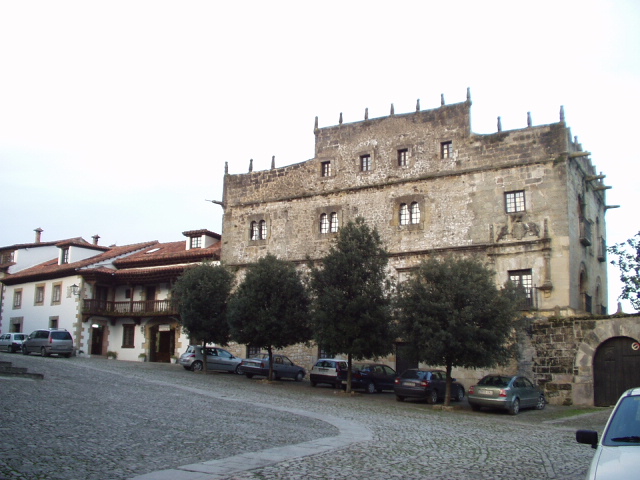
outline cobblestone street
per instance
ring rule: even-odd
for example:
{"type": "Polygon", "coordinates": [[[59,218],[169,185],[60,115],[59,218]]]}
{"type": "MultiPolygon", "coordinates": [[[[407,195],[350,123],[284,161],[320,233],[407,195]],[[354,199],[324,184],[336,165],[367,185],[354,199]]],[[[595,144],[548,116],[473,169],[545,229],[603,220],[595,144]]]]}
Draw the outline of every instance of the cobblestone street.
{"type": "Polygon", "coordinates": [[[46,358],[0,353],[0,359],[45,375],[43,380],[0,377],[0,479],[122,480],[305,479],[387,479],[391,478],[474,479],[518,478],[537,479],[583,479],[594,450],[574,442],[576,428],[602,429],[610,410],[565,418],[568,407],[549,406],[543,411],[523,411],[516,418],[499,412],[472,412],[467,408],[450,412],[433,409],[430,405],[409,402],[397,403],[392,393],[347,396],[330,388],[311,388],[308,382],[297,383],[285,380],[271,383],[226,373],[195,374],[173,364],[140,363],[83,358],[46,358]]]}

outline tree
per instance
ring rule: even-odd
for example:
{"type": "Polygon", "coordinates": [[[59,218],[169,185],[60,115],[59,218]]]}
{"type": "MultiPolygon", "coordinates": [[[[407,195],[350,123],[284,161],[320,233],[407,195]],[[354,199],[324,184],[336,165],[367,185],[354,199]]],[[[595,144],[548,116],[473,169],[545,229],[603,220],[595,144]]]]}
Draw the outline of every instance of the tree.
{"type": "Polygon", "coordinates": [[[608,249],[609,253],[618,257],[609,262],[620,269],[620,280],[623,285],[623,290],[619,298],[629,300],[633,307],[640,312],[640,231],[635,236],[624,242],[612,245],[608,249]]]}
{"type": "MultiPolygon", "coordinates": [[[[233,276],[225,267],[208,264],[201,264],[194,267],[186,269],[173,286],[172,295],[180,315],[180,323],[191,337],[199,339],[202,343],[203,348],[209,343],[216,343],[225,346],[229,340],[230,332],[226,314],[228,302],[233,283],[233,276]]],[[[203,367],[206,372],[207,364],[204,360],[203,367]]]]}
{"type": "Polygon", "coordinates": [[[474,368],[489,367],[506,362],[511,353],[508,343],[523,293],[511,284],[499,291],[493,280],[493,273],[477,260],[449,258],[443,260],[429,259],[420,264],[412,277],[400,286],[396,301],[398,322],[401,334],[409,343],[417,360],[432,365],[441,365],[446,367],[446,382],[445,405],[449,404],[451,393],[451,372],[453,367],[474,368]]]}
{"type": "Polygon", "coordinates": [[[354,222],[350,222],[339,230],[335,244],[331,246],[328,254],[321,260],[321,268],[310,265],[311,271],[310,285],[313,293],[312,307],[312,319],[315,341],[330,354],[346,354],[348,363],[347,392],[351,392],[351,375],[352,359],[361,360],[385,355],[393,351],[394,336],[390,311],[390,303],[385,286],[385,269],[388,259],[377,231],[368,227],[362,217],[358,217],[354,222]]]}
{"type": "Polygon", "coordinates": [[[310,341],[311,333],[308,321],[309,298],[300,276],[293,264],[270,254],[248,267],[245,278],[231,298],[229,305],[229,320],[232,338],[238,342],[265,348],[269,355],[269,379],[273,380],[273,349],[280,349],[293,344],[310,341]]]}

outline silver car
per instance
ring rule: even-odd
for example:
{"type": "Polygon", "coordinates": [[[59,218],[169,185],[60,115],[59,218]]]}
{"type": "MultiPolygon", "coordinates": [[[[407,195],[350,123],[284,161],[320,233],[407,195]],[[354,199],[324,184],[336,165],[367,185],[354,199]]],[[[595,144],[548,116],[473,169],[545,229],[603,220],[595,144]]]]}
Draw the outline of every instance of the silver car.
{"type": "Polygon", "coordinates": [[[544,394],[540,388],[536,386],[528,379],[522,376],[516,376],[492,374],[484,377],[475,385],[469,388],[468,393],[468,401],[473,410],[476,411],[483,407],[503,409],[507,410],[511,415],[517,415],[521,408],[534,408],[541,410],[545,408],[546,402],[544,394]]]}
{"type": "Polygon", "coordinates": [[[39,353],[43,356],[48,356],[52,354],[69,358],[73,353],[73,339],[70,333],[64,329],[46,329],[33,331],[26,340],[24,340],[22,347],[22,354],[27,355],[33,352],[39,353]]]}
{"type": "Polygon", "coordinates": [[[23,341],[27,339],[28,335],[24,333],[7,333],[0,335],[0,351],[5,351],[10,353],[14,353],[18,351],[22,350],[23,341]]]}
{"type": "Polygon", "coordinates": [[[576,440],[580,443],[589,444],[596,449],[586,480],[626,480],[637,479],[640,471],[640,388],[635,388],[626,391],[619,399],[610,416],[601,439],[598,442],[598,433],[594,431],[580,430],[576,432],[576,440]]]}
{"type": "MultiPolygon", "coordinates": [[[[206,347],[207,369],[212,370],[226,371],[238,374],[240,373],[238,368],[243,359],[236,357],[228,351],[218,347],[206,347]]],[[[195,371],[199,371],[203,370],[203,347],[199,345],[190,345],[184,353],[179,358],[178,363],[188,370],[195,371]]]]}
{"type": "Polygon", "coordinates": [[[342,383],[337,374],[342,370],[346,370],[348,366],[347,361],[340,359],[323,359],[318,360],[312,368],[310,372],[310,383],[313,388],[318,384],[330,384],[336,388],[340,388],[342,383]]]}

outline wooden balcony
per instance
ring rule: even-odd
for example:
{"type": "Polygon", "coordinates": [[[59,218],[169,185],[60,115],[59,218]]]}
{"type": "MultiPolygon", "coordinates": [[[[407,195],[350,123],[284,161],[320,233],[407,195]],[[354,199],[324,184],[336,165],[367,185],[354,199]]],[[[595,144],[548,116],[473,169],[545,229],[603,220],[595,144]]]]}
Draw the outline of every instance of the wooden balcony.
{"type": "Polygon", "coordinates": [[[134,317],[151,316],[174,315],[178,313],[171,300],[128,301],[108,301],[93,299],[84,299],[83,304],[82,313],[86,315],[98,315],[112,317],[134,317]]]}

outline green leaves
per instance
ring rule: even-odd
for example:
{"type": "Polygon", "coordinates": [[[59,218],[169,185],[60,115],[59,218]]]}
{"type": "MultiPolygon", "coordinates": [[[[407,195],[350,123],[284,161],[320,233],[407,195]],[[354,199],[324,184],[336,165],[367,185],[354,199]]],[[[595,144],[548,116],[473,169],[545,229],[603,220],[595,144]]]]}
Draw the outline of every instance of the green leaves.
{"type": "Polygon", "coordinates": [[[632,305],[636,310],[640,310],[640,231],[635,236],[624,242],[612,245],[608,249],[608,253],[617,256],[617,259],[611,260],[611,264],[620,268],[620,280],[623,284],[623,289],[619,298],[626,299],[630,301],[632,305]]]}

